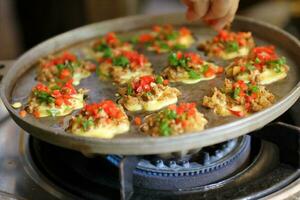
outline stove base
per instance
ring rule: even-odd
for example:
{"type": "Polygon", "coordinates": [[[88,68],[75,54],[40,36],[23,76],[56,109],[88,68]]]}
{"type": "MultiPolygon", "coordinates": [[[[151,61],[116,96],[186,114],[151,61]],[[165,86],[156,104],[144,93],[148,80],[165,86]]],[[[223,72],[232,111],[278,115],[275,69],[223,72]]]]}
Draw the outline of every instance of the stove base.
{"type": "MultiPolygon", "coordinates": [[[[120,189],[118,173],[119,169],[104,158],[100,156],[93,158],[87,158],[80,153],[70,150],[63,150],[59,147],[31,138],[30,137],[29,148],[26,154],[29,162],[23,164],[34,168],[34,172],[39,174],[39,182],[41,186],[46,185],[51,186],[51,190],[60,193],[60,198],[64,195],[73,199],[79,198],[90,199],[120,199],[119,192],[120,189]]],[[[242,198],[262,197],[276,190],[299,176],[299,172],[290,166],[284,165],[279,163],[278,148],[273,144],[254,138],[252,138],[249,160],[249,164],[242,169],[237,173],[231,175],[231,176],[211,184],[185,189],[180,189],[172,191],[143,189],[138,187],[134,187],[134,193],[132,199],[172,199],[174,195],[181,199],[199,199],[199,197],[207,199],[213,199],[221,197],[225,199],[242,198]]]]}

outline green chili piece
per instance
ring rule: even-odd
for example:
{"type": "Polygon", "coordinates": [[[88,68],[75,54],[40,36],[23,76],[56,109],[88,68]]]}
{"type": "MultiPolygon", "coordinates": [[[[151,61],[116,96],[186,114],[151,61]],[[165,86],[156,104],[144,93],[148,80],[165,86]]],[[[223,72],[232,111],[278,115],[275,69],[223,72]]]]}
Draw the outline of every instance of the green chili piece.
{"type": "Polygon", "coordinates": [[[169,136],[171,132],[171,127],[170,129],[169,124],[167,120],[163,120],[165,121],[162,121],[159,128],[160,130],[160,134],[163,136],[169,136]]]}
{"type": "Polygon", "coordinates": [[[234,42],[226,42],[225,45],[225,50],[227,53],[236,52],[239,50],[239,46],[237,42],[233,41],[234,42]]]}
{"type": "Polygon", "coordinates": [[[158,84],[163,84],[163,80],[162,76],[157,76],[155,82],[158,84]]]}
{"type": "Polygon", "coordinates": [[[233,93],[233,97],[235,100],[238,96],[239,97],[240,92],[240,88],[235,88],[234,92],[233,93]]]}
{"type": "Polygon", "coordinates": [[[189,78],[194,79],[199,79],[200,77],[201,76],[197,74],[194,70],[190,69],[188,72],[189,78]]]}
{"type": "Polygon", "coordinates": [[[132,95],[133,91],[132,86],[129,84],[128,83],[127,90],[127,95],[132,95]]]}
{"type": "Polygon", "coordinates": [[[118,57],[113,59],[113,64],[114,66],[118,66],[125,67],[129,65],[130,63],[127,57],[123,56],[118,57]]]}
{"type": "Polygon", "coordinates": [[[82,124],[84,131],[87,131],[90,126],[94,125],[94,121],[91,119],[89,119],[84,121],[83,120],[82,124]]]}
{"type": "Polygon", "coordinates": [[[171,66],[178,66],[178,61],[176,53],[172,52],[174,53],[171,53],[168,57],[168,61],[171,66]]]}

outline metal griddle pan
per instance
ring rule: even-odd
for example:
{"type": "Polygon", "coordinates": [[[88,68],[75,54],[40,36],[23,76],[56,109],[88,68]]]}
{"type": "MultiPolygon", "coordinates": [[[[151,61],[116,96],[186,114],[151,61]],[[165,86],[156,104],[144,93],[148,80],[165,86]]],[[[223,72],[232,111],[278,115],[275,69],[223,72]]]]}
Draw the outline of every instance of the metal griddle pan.
{"type": "MultiPolygon", "coordinates": [[[[176,152],[184,152],[191,149],[196,149],[228,140],[248,133],[263,126],[276,118],[286,111],[300,97],[300,44],[297,39],[279,28],[255,20],[237,16],[232,26],[233,31],[252,31],[257,44],[272,44],[276,46],[279,54],[286,57],[290,70],[286,79],[266,87],[276,95],[277,102],[271,107],[262,111],[244,118],[216,116],[211,110],[201,107],[202,96],[211,94],[211,89],[216,86],[223,86],[224,75],[213,80],[201,82],[194,85],[172,84],[181,90],[183,94],[178,101],[197,101],[199,110],[205,115],[209,122],[204,131],[185,134],[177,136],[155,138],[144,135],[132,124],[130,132],[111,139],[105,139],[82,137],[73,135],[64,131],[71,116],[64,117],[36,119],[30,115],[23,118],[18,115],[19,110],[15,110],[11,106],[12,102],[20,101],[25,104],[31,89],[36,84],[35,77],[35,66],[39,58],[43,57],[61,50],[68,49],[83,58],[86,57],[83,47],[89,44],[91,40],[110,31],[115,31],[125,38],[146,30],[157,24],[172,24],[177,27],[183,25],[191,28],[198,42],[211,38],[216,34],[213,30],[198,23],[187,23],[183,14],[171,14],[156,16],[135,16],[111,20],[93,24],[73,30],[50,39],[34,47],[19,58],[8,71],[2,82],[1,97],[11,116],[20,127],[30,134],[45,141],[64,147],[88,153],[133,155],[158,154],[176,152]]],[[[101,81],[94,75],[82,81],[80,87],[86,87],[90,89],[88,102],[92,102],[110,98],[117,100],[116,94],[116,86],[112,85],[110,81],[101,81]]],[[[151,52],[141,51],[148,56],[158,74],[166,64],[168,55],[157,55],[151,52]]],[[[134,114],[127,112],[131,120],[135,115],[144,116],[150,113],[138,113],[134,114]]],[[[218,60],[213,60],[220,65],[226,66],[226,62],[218,60]]],[[[196,51],[196,44],[189,50],[196,51]]]]}

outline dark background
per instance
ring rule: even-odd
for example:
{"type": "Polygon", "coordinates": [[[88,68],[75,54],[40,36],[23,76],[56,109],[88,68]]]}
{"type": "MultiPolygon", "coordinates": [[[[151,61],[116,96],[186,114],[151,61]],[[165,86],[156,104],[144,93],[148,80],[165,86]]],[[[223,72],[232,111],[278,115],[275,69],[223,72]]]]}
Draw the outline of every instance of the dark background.
{"type": "MultiPolygon", "coordinates": [[[[14,59],[26,50],[46,39],[58,34],[83,25],[108,19],[137,14],[155,14],[181,11],[185,11],[185,6],[178,0],[0,0],[0,59],[14,59]]],[[[300,26],[300,0],[272,0],[268,1],[258,0],[241,0],[238,14],[248,16],[269,22],[287,30],[295,35],[299,38],[300,26]]]]}

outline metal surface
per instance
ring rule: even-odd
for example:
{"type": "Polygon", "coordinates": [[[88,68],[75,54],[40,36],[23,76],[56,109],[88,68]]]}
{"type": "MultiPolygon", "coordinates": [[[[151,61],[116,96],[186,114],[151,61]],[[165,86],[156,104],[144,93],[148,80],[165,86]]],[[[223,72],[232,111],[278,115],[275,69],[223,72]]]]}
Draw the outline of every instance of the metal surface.
{"type": "MultiPolygon", "coordinates": [[[[0,190],[8,194],[16,199],[21,199],[32,200],[36,199],[51,200],[56,200],[56,198],[50,194],[48,189],[40,186],[43,184],[34,182],[32,178],[28,175],[25,168],[26,168],[21,160],[25,152],[19,149],[19,144],[20,140],[18,132],[18,128],[12,119],[8,119],[5,123],[1,124],[0,151],[0,190]]],[[[1,193],[0,195],[0,199],[2,199],[1,193]]]]}
{"type": "MultiPolygon", "coordinates": [[[[14,60],[1,60],[0,63],[0,84],[3,78],[3,75],[7,73],[7,70],[11,67],[14,62],[14,60]]],[[[3,104],[2,100],[1,102],[0,100],[0,124],[4,122],[8,119],[9,115],[8,116],[7,110],[3,104]]]]}
{"type": "Polygon", "coordinates": [[[261,199],[264,200],[299,200],[300,196],[300,179],[298,179],[286,187],[281,190],[270,195],[264,198],[261,199]]]}
{"type": "Polygon", "coordinates": [[[121,200],[130,200],[134,192],[133,177],[133,173],[139,161],[139,159],[135,156],[125,156],[121,161],[119,164],[119,172],[120,186],[121,200]]]}
{"type": "MultiPolygon", "coordinates": [[[[278,47],[279,53],[287,58],[287,61],[291,68],[287,78],[279,82],[266,87],[277,96],[277,101],[273,106],[243,119],[238,119],[234,117],[218,117],[210,111],[199,106],[200,111],[204,113],[209,122],[206,130],[199,132],[169,137],[151,138],[138,133],[137,128],[132,126],[131,131],[127,134],[121,135],[109,140],[105,139],[89,138],[77,136],[64,132],[64,127],[66,127],[66,122],[70,117],[51,119],[45,119],[37,120],[32,117],[20,118],[17,110],[15,110],[9,105],[15,101],[19,101],[26,102],[29,93],[34,83],[35,72],[33,66],[39,58],[43,57],[49,54],[70,46],[76,49],[73,45],[77,45],[109,31],[122,31],[127,32],[156,24],[161,24],[168,23],[176,25],[186,25],[190,27],[200,41],[208,38],[216,33],[206,27],[186,23],[182,14],[172,14],[171,15],[153,16],[138,16],[111,20],[83,27],[58,36],[47,41],[35,47],[20,57],[5,76],[2,84],[1,97],[5,105],[8,109],[11,115],[18,125],[36,137],[56,145],[88,153],[134,155],[167,153],[192,149],[199,148],[222,142],[239,136],[260,128],[280,115],[284,112],[299,98],[300,92],[299,74],[300,58],[299,54],[300,50],[300,46],[299,42],[296,38],[281,30],[270,25],[241,17],[237,17],[233,25],[233,30],[245,30],[250,31],[254,34],[256,41],[260,44],[273,44],[278,47]]],[[[217,85],[220,86],[224,77],[220,77],[213,80],[192,85],[178,85],[178,88],[185,93],[179,101],[200,101],[204,95],[207,95],[212,87],[217,85]]],[[[81,86],[86,86],[91,88],[90,101],[97,101],[104,98],[114,98],[115,88],[109,84],[98,81],[95,75],[90,78],[83,80],[81,86]]],[[[153,60],[154,66],[158,65],[157,71],[165,62],[166,55],[158,56],[153,60]]],[[[154,57],[147,53],[150,59],[154,57]]],[[[195,46],[191,49],[195,50],[195,46]]]]}

